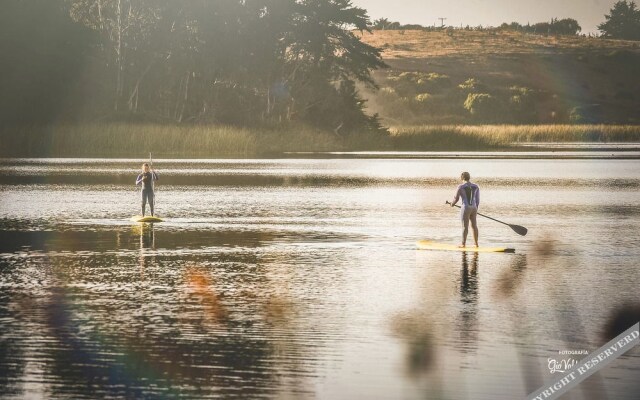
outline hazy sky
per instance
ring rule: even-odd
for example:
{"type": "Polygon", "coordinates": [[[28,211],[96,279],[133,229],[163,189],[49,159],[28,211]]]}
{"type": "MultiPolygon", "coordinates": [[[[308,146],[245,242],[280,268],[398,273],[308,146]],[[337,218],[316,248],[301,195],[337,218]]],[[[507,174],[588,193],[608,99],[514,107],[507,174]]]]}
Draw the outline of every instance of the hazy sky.
{"type": "Polygon", "coordinates": [[[468,26],[484,25],[498,26],[503,22],[517,21],[523,24],[549,21],[552,18],[575,18],[581,26],[583,33],[597,33],[597,25],[604,21],[604,15],[608,13],[616,0],[351,0],[354,5],[367,9],[372,20],[382,17],[405,24],[413,23],[423,25],[441,24],[437,17],[446,17],[445,25],[468,26]]]}

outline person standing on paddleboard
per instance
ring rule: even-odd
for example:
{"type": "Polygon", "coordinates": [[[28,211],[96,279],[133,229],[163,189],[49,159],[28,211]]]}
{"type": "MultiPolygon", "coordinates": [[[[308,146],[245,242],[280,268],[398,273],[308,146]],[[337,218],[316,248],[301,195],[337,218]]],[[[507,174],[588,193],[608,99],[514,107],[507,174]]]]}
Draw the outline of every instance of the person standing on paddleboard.
{"type": "Polygon", "coordinates": [[[144,163],[142,166],[142,173],[139,174],[136,180],[136,185],[142,184],[141,196],[142,216],[145,217],[145,211],[147,200],[150,208],[151,216],[154,216],[154,181],[158,180],[158,177],[155,171],[151,169],[148,163],[144,163]]]}
{"type": "Polygon", "coordinates": [[[478,247],[478,239],[479,233],[477,225],[477,214],[480,202],[480,191],[478,185],[470,182],[470,174],[464,171],[461,175],[461,180],[464,182],[458,186],[454,199],[450,204],[452,208],[461,198],[462,202],[460,214],[463,226],[462,242],[461,247],[465,247],[468,233],[469,223],[470,221],[472,225],[475,247],[478,247]]]}

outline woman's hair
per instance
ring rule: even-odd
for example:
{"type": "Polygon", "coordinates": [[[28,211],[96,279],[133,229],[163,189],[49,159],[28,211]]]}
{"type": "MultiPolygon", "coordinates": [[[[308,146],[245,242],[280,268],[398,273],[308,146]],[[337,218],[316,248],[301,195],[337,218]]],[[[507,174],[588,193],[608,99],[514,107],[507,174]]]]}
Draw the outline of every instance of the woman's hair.
{"type": "Polygon", "coordinates": [[[461,177],[462,180],[468,181],[470,180],[470,176],[469,172],[462,172],[461,177]]]}

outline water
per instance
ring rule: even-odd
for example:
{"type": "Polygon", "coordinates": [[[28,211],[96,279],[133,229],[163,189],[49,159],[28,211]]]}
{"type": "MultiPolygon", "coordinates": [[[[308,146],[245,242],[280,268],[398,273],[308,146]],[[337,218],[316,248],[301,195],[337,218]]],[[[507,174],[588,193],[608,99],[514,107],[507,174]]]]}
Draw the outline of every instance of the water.
{"type": "MultiPolygon", "coordinates": [[[[134,225],[127,219],[138,212],[138,193],[134,185],[138,160],[88,160],[82,159],[0,160],[0,398],[144,398],[521,399],[550,379],[549,359],[567,359],[559,350],[594,350],[604,343],[608,321],[627,304],[638,304],[640,243],[638,198],[640,159],[504,159],[490,155],[476,159],[364,158],[245,160],[155,160],[158,172],[157,213],[167,221],[152,225],[134,225]],[[495,222],[480,219],[481,244],[516,247],[516,254],[465,254],[414,250],[419,238],[454,243],[460,239],[457,212],[446,206],[461,170],[469,170],[482,191],[481,212],[530,229],[526,238],[495,222]]],[[[637,348],[568,393],[567,399],[636,399],[639,387],[640,353],[637,348]]]]}

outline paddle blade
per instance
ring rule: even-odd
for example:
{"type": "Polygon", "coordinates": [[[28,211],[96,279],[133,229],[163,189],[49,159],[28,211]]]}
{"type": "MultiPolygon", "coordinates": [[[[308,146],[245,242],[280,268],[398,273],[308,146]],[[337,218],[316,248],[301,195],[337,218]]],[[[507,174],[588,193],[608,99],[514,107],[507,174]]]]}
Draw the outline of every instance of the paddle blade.
{"type": "Polygon", "coordinates": [[[528,229],[522,226],[516,225],[512,225],[510,224],[511,229],[521,236],[525,236],[527,234],[528,230],[528,229]]]}

